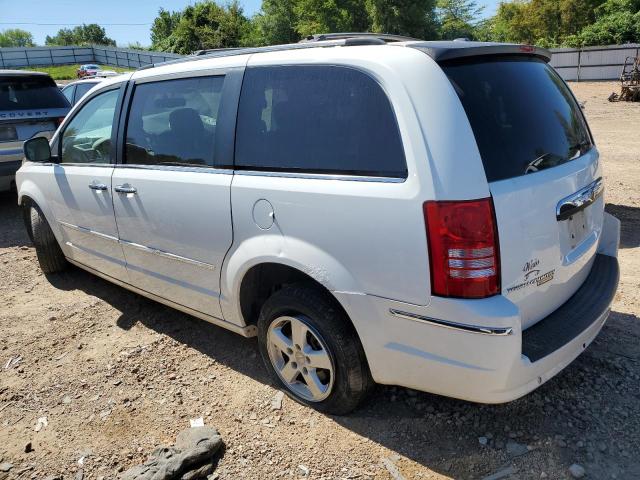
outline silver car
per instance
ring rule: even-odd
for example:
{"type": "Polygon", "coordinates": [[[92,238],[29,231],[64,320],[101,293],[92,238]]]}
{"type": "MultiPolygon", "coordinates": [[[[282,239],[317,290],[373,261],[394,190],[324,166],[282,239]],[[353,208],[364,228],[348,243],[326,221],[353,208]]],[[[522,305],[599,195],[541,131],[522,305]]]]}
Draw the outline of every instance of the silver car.
{"type": "Polygon", "coordinates": [[[9,190],[14,182],[15,174],[20,166],[24,155],[22,145],[24,141],[34,137],[42,136],[50,139],[70,109],[69,103],[48,74],[36,72],[17,70],[0,70],[0,192],[9,190]]]}

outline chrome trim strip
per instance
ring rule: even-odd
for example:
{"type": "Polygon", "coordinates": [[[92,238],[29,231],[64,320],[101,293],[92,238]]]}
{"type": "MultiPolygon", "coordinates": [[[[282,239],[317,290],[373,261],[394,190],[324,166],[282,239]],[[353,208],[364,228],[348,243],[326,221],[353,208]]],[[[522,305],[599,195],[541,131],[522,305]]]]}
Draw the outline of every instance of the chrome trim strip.
{"type": "Polygon", "coordinates": [[[200,167],[189,166],[159,165],[147,165],[125,164],[117,164],[113,166],[118,169],[127,168],[141,170],[154,170],[163,171],[186,172],[200,173],[233,175],[233,170],[206,166],[200,167]]]}
{"type": "MultiPolygon", "coordinates": [[[[185,257],[135,243],[127,241],[83,227],[67,223],[68,222],[58,221],[58,223],[73,230],[83,233],[92,235],[114,242],[134,248],[147,253],[157,255],[170,260],[178,261],[210,270],[215,270],[215,266],[208,263],[185,257]]],[[[68,241],[67,244],[71,245],[68,241]]]]}
{"type": "Polygon", "coordinates": [[[406,178],[386,177],[377,177],[350,175],[323,174],[317,173],[301,173],[291,172],[269,171],[235,170],[235,175],[252,176],[277,177],[287,178],[306,179],[335,180],[342,181],[372,182],[383,183],[402,183],[406,182],[406,178]]]}
{"type": "Polygon", "coordinates": [[[118,238],[102,233],[92,230],[88,228],[79,226],[65,222],[59,220],[58,223],[66,227],[79,232],[92,235],[111,241],[115,242],[119,242],[118,238]]]}
{"type": "MultiPolygon", "coordinates": [[[[98,163],[94,162],[90,163],[65,162],[64,162],[51,162],[51,164],[61,167],[98,167],[114,169],[115,164],[111,163],[98,163]]],[[[38,163],[37,161],[32,163],[38,163]]]]}
{"type": "Polygon", "coordinates": [[[513,327],[488,327],[472,325],[436,319],[420,315],[394,309],[390,309],[389,312],[393,315],[399,318],[427,323],[432,325],[451,329],[464,331],[470,333],[499,336],[506,336],[511,335],[513,331],[513,327]]]}
{"type": "Polygon", "coordinates": [[[174,254],[162,250],[123,240],[119,240],[120,244],[151,254],[160,256],[167,259],[189,264],[210,270],[215,270],[215,266],[208,263],[174,254]]]}
{"type": "Polygon", "coordinates": [[[556,212],[556,217],[559,222],[567,219],[574,214],[594,203],[602,194],[604,190],[604,186],[602,176],[585,187],[570,195],[562,199],[557,203],[556,212]]]}

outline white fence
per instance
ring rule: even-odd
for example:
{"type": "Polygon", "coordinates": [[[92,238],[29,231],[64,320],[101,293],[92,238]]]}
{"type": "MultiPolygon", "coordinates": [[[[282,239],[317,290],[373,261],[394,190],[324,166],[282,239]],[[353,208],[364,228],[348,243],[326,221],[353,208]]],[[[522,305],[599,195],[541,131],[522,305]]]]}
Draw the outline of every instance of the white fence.
{"type": "Polygon", "coordinates": [[[580,49],[572,49],[568,48],[552,49],[552,54],[551,64],[566,81],[610,80],[615,80],[619,79],[626,57],[636,57],[640,55],[640,44],[626,44],[607,46],[587,47],[580,49]]]}
{"type": "Polygon", "coordinates": [[[33,67],[70,64],[96,63],[133,69],[153,63],[158,63],[184,57],[182,55],[160,52],[142,51],[122,48],[98,46],[79,47],[75,46],[59,47],[8,48],[0,48],[0,68],[33,67]]]}

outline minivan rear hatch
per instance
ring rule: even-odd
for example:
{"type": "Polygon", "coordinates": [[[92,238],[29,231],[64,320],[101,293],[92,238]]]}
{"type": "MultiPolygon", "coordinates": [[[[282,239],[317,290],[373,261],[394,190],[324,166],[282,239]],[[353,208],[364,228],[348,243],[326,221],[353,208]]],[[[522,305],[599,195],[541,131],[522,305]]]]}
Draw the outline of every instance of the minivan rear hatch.
{"type": "Polygon", "coordinates": [[[501,267],[501,292],[520,308],[523,328],[527,328],[548,315],[568,300],[583,283],[591,268],[602,228],[604,205],[597,153],[581,109],[568,87],[541,55],[527,54],[525,46],[518,53],[466,56],[438,62],[458,94],[471,125],[482,160],[494,205],[499,235],[501,267]]]}

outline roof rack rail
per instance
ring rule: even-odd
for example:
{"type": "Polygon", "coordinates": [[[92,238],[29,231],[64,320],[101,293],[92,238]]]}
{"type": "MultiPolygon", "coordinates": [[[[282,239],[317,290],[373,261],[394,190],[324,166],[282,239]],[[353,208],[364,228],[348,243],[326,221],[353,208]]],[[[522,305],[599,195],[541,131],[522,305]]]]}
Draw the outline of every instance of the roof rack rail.
{"type": "Polygon", "coordinates": [[[367,39],[379,40],[382,42],[374,42],[377,43],[389,43],[394,42],[415,41],[420,39],[399,35],[383,33],[361,32],[344,32],[342,33],[329,33],[309,35],[300,41],[300,43],[317,42],[331,40],[367,39]]]}
{"type": "Polygon", "coordinates": [[[243,50],[246,48],[242,47],[226,47],[224,48],[206,49],[194,51],[191,55],[194,56],[208,55],[209,54],[219,52],[225,52],[239,50],[243,50]]]}
{"type": "Polygon", "coordinates": [[[200,50],[182,58],[143,66],[136,70],[144,70],[160,66],[203,60],[212,58],[232,56],[265,52],[270,52],[288,50],[293,50],[307,48],[312,48],[336,46],[344,45],[345,41],[329,41],[316,44],[310,43],[303,44],[299,43],[275,45],[271,46],[257,47],[222,48],[218,49],[200,50]]]}
{"type": "Polygon", "coordinates": [[[148,64],[137,69],[139,70],[146,70],[157,66],[174,64],[220,57],[268,52],[325,47],[345,46],[368,45],[381,45],[389,43],[407,41],[416,41],[416,39],[397,35],[370,33],[330,33],[326,34],[313,35],[297,43],[276,45],[260,47],[249,47],[225,48],[201,50],[196,51],[192,54],[185,57],[155,64],[148,64]]]}

